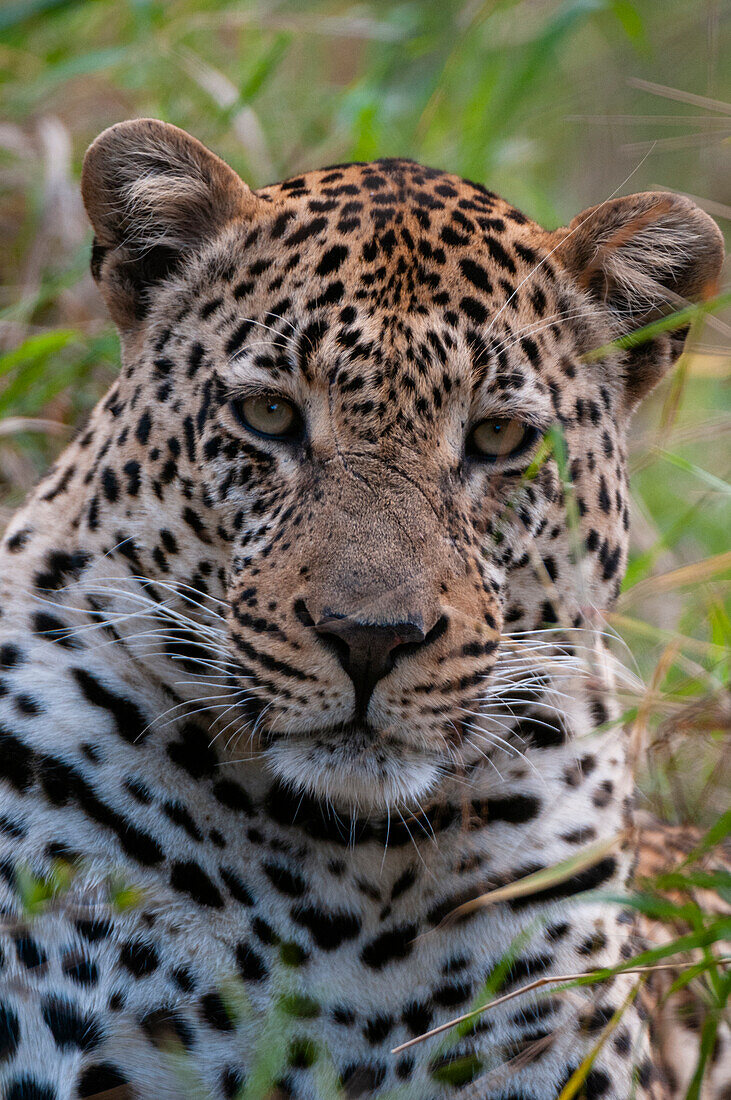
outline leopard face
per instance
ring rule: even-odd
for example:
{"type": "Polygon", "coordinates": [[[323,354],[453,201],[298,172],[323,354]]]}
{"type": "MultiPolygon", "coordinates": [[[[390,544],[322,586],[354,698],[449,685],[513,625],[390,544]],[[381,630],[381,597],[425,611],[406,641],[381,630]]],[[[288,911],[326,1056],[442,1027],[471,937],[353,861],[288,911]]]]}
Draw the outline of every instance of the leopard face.
{"type": "Polygon", "coordinates": [[[104,441],[78,525],[93,530],[158,526],[150,568],[214,594],[224,609],[232,655],[228,678],[245,716],[246,735],[282,781],[337,802],[381,805],[419,799],[487,753],[493,674],[511,639],[546,627],[571,629],[615,597],[626,557],[628,518],[625,436],[630,410],[678,355],[683,340],[670,331],[629,351],[604,346],[684,298],[697,298],[710,291],[719,263],[719,235],[711,220],[684,199],[650,193],[612,201],[579,216],[568,229],[547,232],[482,186],[403,160],[335,166],[251,193],[228,167],[176,128],[144,120],[111,128],[87,154],[83,193],[96,235],[93,270],[123,336],[124,368],[83,445],[104,441]]]}

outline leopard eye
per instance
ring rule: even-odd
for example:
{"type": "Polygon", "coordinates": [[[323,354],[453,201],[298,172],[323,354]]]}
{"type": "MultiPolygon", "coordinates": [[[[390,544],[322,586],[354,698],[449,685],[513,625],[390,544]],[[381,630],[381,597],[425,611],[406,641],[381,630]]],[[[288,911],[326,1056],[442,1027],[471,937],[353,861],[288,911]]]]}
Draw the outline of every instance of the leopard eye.
{"type": "Polygon", "coordinates": [[[473,454],[494,460],[505,458],[523,451],[535,435],[534,429],[520,420],[498,417],[492,417],[479,422],[473,429],[468,440],[469,448],[473,454]]]}
{"type": "Polygon", "coordinates": [[[301,417],[296,407],[287,400],[275,395],[264,394],[249,397],[233,402],[236,414],[245,427],[259,435],[274,439],[291,438],[297,435],[301,426],[301,417]]]}

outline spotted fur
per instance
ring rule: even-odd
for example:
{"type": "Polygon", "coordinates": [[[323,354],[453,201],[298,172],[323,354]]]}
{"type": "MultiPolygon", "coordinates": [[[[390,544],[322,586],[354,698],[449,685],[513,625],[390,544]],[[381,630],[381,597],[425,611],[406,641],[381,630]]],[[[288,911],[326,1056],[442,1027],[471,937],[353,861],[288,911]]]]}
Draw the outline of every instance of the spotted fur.
{"type": "Polygon", "coordinates": [[[82,193],[96,234],[91,268],[122,335],[123,371],[83,430],[8,528],[1,551],[0,746],[3,926],[0,1076],[4,1099],[233,1097],[251,1072],[273,1016],[288,1045],[277,1097],[319,1098],[326,1049],[346,1097],[553,1099],[629,997],[621,1023],[602,1045],[583,1086],[587,1099],[668,1098],[627,978],[550,997],[519,996],[482,1017],[472,1031],[391,1055],[391,1048],[468,1009],[502,961],[505,991],[541,976],[615,964],[632,952],[633,924],[625,911],[589,892],[621,893],[633,856],[629,835],[632,783],[610,666],[593,618],[616,597],[626,558],[628,512],[625,437],[631,409],[679,355],[683,335],[667,333],[632,350],[586,354],[683,301],[712,291],[722,254],[715,224],[686,199],[655,193],[614,200],[584,213],[567,228],[548,233],[484,187],[402,159],[331,167],[254,192],[198,142],[172,127],[145,119],[106,130],[86,154],[82,193]],[[444,921],[459,904],[605,842],[597,858],[549,886],[444,921]],[[301,410],[302,433],[286,442],[255,436],[240,419],[241,401],[253,393],[276,394],[301,410]],[[492,464],[465,447],[474,423],[488,417],[516,418],[529,427],[527,451],[492,464]],[[58,876],[59,865],[75,868],[65,886],[28,914],[29,877],[58,876]],[[548,428],[559,427],[568,454],[539,443],[548,428]],[[355,646],[369,675],[355,676],[355,646]]]}

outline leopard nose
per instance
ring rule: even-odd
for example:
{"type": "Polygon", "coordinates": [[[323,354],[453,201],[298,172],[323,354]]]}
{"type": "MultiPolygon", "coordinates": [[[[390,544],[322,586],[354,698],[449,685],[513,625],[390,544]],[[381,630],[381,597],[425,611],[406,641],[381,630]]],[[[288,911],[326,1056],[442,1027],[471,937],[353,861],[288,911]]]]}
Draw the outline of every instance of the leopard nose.
{"type": "Polygon", "coordinates": [[[348,616],[331,612],[315,625],[316,631],[330,646],[355,686],[356,714],[361,719],[365,717],[370,698],[377,683],[393,669],[396,659],[424,643],[426,636],[420,624],[415,621],[380,624],[366,623],[348,616]]]}

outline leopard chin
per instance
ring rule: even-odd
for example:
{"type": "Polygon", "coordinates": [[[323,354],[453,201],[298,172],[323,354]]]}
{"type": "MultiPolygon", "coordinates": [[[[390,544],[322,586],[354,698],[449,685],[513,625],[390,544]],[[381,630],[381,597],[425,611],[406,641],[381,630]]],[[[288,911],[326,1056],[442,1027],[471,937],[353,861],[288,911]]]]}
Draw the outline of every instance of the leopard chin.
{"type": "Polygon", "coordinates": [[[316,733],[270,735],[264,758],[268,767],[281,782],[304,794],[326,801],[339,808],[366,812],[402,808],[416,809],[435,790],[447,768],[447,761],[437,752],[407,744],[399,736],[354,723],[350,723],[316,733]]]}

